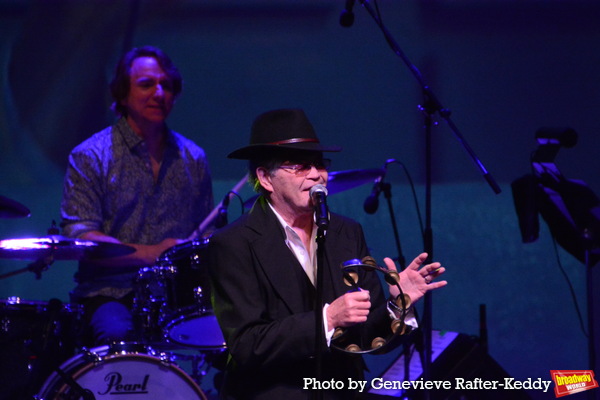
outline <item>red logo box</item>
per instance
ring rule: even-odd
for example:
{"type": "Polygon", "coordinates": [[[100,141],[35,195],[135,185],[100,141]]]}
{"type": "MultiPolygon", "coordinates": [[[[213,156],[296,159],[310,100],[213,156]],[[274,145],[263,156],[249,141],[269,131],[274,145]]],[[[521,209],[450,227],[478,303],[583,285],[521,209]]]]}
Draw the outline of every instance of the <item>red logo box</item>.
{"type": "Polygon", "coordinates": [[[551,370],[551,377],[555,384],[554,392],[555,391],[556,398],[568,395],[596,388],[598,388],[598,384],[594,376],[594,372],[591,370],[551,370]]]}

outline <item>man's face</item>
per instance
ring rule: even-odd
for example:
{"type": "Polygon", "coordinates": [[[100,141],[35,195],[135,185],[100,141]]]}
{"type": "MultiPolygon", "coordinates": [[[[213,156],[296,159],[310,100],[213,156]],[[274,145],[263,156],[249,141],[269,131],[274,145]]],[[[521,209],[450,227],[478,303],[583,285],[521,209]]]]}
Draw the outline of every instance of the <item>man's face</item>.
{"type": "Polygon", "coordinates": [[[138,57],[132,63],[130,70],[130,88],[128,96],[122,101],[122,105],[126,107],[128,111],[128,118],[132,119],[139,127],[148,124],[163,124],[171,111],[174,103],[175,97],[173,93],[172,82],[160,66],[156,59],[152,57],[138,57]]]}
{"type": "Polygon", "coordinates": [[[326,185],[328,178],[328,171],[324,166],[323,157],[319,154],[312,157],[306,157],[290,160],[285,162],[278,168],[268,175],[265,188],[271,192],[270,200],[273,205],[278,211],[285,212],[290,212],[294,215],[299,215],[313,212],[313,207],[309,192],[312,187],[318,184],[326,185]]]}

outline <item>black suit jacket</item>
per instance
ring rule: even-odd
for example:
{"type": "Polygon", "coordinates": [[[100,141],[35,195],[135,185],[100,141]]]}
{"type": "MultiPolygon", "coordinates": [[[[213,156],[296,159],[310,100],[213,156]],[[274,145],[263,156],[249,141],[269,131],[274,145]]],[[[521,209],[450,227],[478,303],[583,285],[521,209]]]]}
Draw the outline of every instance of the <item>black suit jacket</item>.
{"type": "MultiPolygon", "coordinates": [[[[314,302],[315,290],[298,261],[286,244],[284,231],[265,199],[260,197],[250,212],[213,235],[209,243],[209,273],[211,281],[213,308],[225,338],[230,354],[221,398],[231,399],[267,399],[280,400],[309,399],[312,390],[303,389],[305,378],[315,377],[314,361],[316,336],[314,302]]],[[[368,252],[362,229],[356,221],[332,214],[325,241],[325,258],[323,274],[323,296],[325,302],[330,303],[350,289],[343,281],[340,265],[345,261],[365,257],[368,252]]],[[[343,352],[325,346],[321,349],[323,356],[323,380],[340,380],[347,386],[349,378],[362,379],[363,362],[360,356],[343,352]]],[[[385,300],[378,276],[374,272],[358,271],[360,288],[369,289],[373,308],[369,318],[383,321],[389,331],[389,320],[385,312],[385,300]]],[[[341,390],[324,391],[324,398],[348,398],[354,395],[341,390]]],[[[362,324],[361,331],[370,324],[362,324]]]]}

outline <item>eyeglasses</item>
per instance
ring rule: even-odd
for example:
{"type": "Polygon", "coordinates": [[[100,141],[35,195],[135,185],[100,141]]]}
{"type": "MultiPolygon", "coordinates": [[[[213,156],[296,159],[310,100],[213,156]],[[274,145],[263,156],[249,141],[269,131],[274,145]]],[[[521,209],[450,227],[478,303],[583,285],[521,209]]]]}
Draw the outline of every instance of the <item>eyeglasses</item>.
{"type": "Polygon", "coordinates": [[[281,169],[283,169],[298,176],[307,176],[314,166],[318,171],[326,171],[330,169],[331,163],[331,159],[324,159],[320,161],[311,162],[307,162],[299,164],[285,164],[278,167],[281,169]]]}

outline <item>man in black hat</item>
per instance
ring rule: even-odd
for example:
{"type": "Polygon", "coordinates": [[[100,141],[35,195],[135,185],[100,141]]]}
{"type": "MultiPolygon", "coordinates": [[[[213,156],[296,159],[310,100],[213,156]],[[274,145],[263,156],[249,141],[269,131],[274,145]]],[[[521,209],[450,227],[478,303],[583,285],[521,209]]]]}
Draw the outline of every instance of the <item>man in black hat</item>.
{"type": "MultiPolygon", "coordinates": [[[[209,245],[209,273],[211,277],[214,310],[224,335],[230,353],[221,394],[224,399],[308,399],[318,388],[332,388],[321,392],[324,398],[354,398],[358,391],[349,389],[349,384],[362,379],[364,364],[359,354],[335,348],[332,337],[336,329],[350,330],[358,327],[359,340],[354,348],[360,352],[363,342],[371,343],[371,334],[381,331],[381,337],[390,336],[394,327],[391,321],[406,317],[405,309],[429,291],[446,285],[445,281],[431,282],[445,270],[438,262],[423,266],[427,254],[420,254],[399,276],[399,285],[390,285],[391,302],[387,303],[378,275],[360,267],[354,271],[356,286],[345,284],[340,266],[350,259],[362,260],[369,255],[361,226],[350,219],[330,213],[324,241],[315,242],[318,231],[310,192],[314,185],[327,185],[329,161],[323,158],[323,152],[340,152],[340,147],[326,147],[321,145],[310,122],[301,109],[284,109],[266,112],[257,117],[252,127],[250,144],[229,154],[229,158],[249,160],[250,181],[261,195],[249,213],[213,235],[209,245]],[[316,280],[317,246],[324,246],[321,276],[322,282],[316,280]],[[317,338],[315,326],[320,313],[323,317],[322,338],[317,338]],[[322,285],[323,304],[316,305],[316,285],[322,285]],[[314,379],[317,358],[322,371],[321,382],[314,379]],[[316,358],[316,342],[323,343],[316,358]],[[398,297],[404,297],[404,302],[396,301],[398,297]],[[399,296],[401,287],[405,296],[399,296]]],[[[392,259],[385,259],[388,270],[396,271],[392,259]]]]}

